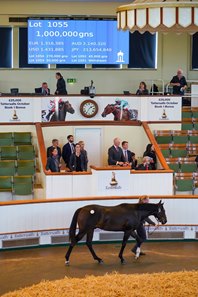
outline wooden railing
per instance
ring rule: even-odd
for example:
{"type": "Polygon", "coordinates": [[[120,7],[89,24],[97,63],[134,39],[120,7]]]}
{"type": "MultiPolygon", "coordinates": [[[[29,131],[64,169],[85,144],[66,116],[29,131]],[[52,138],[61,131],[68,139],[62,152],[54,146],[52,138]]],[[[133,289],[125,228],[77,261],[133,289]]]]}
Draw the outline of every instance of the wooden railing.
{"type": "Polygon", "coordinates": [[[41,161],[43,169],[44,172],[45,170],[45,168],[47,160],[45,144],[43,135],[42,128],[40,123],[36,123],[35,126],[36,126],[36,130],[38,142],[39,149],[40,153],[41,161]]]}
{"type": "MultiPolygon", "coordinates": [[[[0,207],[3,206],[21,205],[32,204],[50,203],[67,202],[90,201],[96,201],[113,200],[111,201],[120,200],[135,200],[134,204],[135,203],[136,203],[140,197],[141,196],[96,196],[98,197],[95,196],[91,197],[86,197],[66,198],[55,198],[47,200],[46,199],[28,200],[22,200],[8,201],[0,202],[0,207]]],[[[149,195],[149,199],[160,200],[183,199],[198,199],[198,195],[169,195],[171,196],[163,195],[149,195]]]]}
{"type": "Polygon", "coordinates": [[[159,146],[155,139],[154,135],[152,133],[147,123],[148,122],[142,122],[143,127],[150,141],[154,146],[155,148],[156,154],[162,166],[165,170],[168,170],[172,172],[174,171],[170,170],[169,166],[168,166],[164,157],[163,154],[162,154],[159,146]]]}

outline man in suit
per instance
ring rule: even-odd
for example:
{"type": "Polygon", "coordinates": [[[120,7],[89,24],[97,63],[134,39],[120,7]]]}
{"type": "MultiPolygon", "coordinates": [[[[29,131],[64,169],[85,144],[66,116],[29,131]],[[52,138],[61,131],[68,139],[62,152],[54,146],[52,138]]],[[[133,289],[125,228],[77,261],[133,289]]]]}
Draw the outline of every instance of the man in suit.
{"type": "Polygon", "coordinates": [[[50,152],[52,148],[56,148],[58,153],[57,157],[60,163],[61,153],[61,147],[60,149],[58,139],[53,139],[52,142],[52,146],[49,146],[47,149],[47,158],[51,157],[50,156],[50,152]]]}
{"type": "Polygon", "coordinates": [[[118,165],[122,166],[126,164],[123,153],[122,149],[120,147],[120,140],[119,138],[115,138],[113,141],[113,146],[111,146],[108,150],[108,165],[118,165]]]}
{"type": "Polygon", "coordinates": [[[68,142],[63,146],[62,153],[62,157],[67,167],[69,166],[70,157],[73,152],[74,152],[75,148],[74,139],[73,135],[68,135],[67,138],[68,142]]]}
{"type": "Polygon", "coordinates": [[[34,89],[36,90],[34,91],[38,94],[46,95],[50,95],[50,89],[48,88],[48,84],[45,82],[43,82],[42,85],[42,87],[34,89]]]}
{"type": "Polygon", "coordinates": [[[142,163],[138,165],[135,169],[138,170],[151,170],[153,169],[150,163],[151,159],[151,158],[147,156],[146,155],[143,159],[142,163]]]}
{"type": "Polygon", "coordinates": [[[129,165],[131,165],[131,168],[134,169],[135,169],[135,168],[137,165],[137,161],[135,157],[135,153],[131,152],[128,148],[128,143],[127,141],[123,141],[122,144],[122,149],[125,160],[125,162],[129,165]]]}

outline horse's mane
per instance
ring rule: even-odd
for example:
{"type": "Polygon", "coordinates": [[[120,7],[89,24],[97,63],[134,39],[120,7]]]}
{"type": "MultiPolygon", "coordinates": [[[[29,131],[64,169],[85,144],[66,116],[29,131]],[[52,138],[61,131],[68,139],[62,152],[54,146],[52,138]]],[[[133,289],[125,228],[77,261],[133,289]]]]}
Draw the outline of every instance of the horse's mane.
{"type": "Polygon", "coordinates": [[[143,210],[150,211],[155,210],[157,208],[158,204],[152,203],[144,203],[142,204],[140,203],[135,204],[137,205],[137,209],[140,210],[145,211],[143,210]]]}

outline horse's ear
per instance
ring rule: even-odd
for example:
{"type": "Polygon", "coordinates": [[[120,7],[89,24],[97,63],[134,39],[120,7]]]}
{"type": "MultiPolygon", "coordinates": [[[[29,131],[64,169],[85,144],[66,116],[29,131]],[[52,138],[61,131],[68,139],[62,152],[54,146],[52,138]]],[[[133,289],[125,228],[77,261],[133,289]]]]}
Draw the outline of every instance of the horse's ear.
{"type": "Polygon", "coordinates": [[[160,205],[164,205],[164,204],[161,199],[158,204],[160,205]]]}

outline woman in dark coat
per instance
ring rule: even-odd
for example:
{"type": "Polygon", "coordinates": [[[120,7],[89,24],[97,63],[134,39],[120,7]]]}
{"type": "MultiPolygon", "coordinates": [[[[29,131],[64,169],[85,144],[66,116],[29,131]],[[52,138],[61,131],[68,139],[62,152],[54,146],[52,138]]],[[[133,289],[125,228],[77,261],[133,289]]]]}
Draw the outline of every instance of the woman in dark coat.
{"type": "Polygon", "coordinates": [[[60,72],[57,72],[56,75],[57,82],[55,94],[58,95],[67,95],[66,84],[64,79],[60,72]]]}
{"type": "Polygon", "coordinates": [[[152,166],[152,170],[155,170],[156,168],[157,159],[154,147],[152,144],[148,144],[146,148],[146,150],[143,155],[143,157],[147,156],[151,158],[150,165],[152,166]]]}
{"type": "Polygon", "coordinates": [[[52,147],[49,152],[49,157],[47,158],[46,171],[47,172],[60,172],[60,164],[58,154],[58,150],[54,147],[52,147]]]}
{"type": "Polygon", "coordinates": [[[75,147],[75,149],[74,153],[71,154],[69,163],[69,167],[71,171],[75,171],[79,172],[82,171],[86,171],[87,163],[84,152],[82,153],[80,144],[78,142],[75,147]]]}

